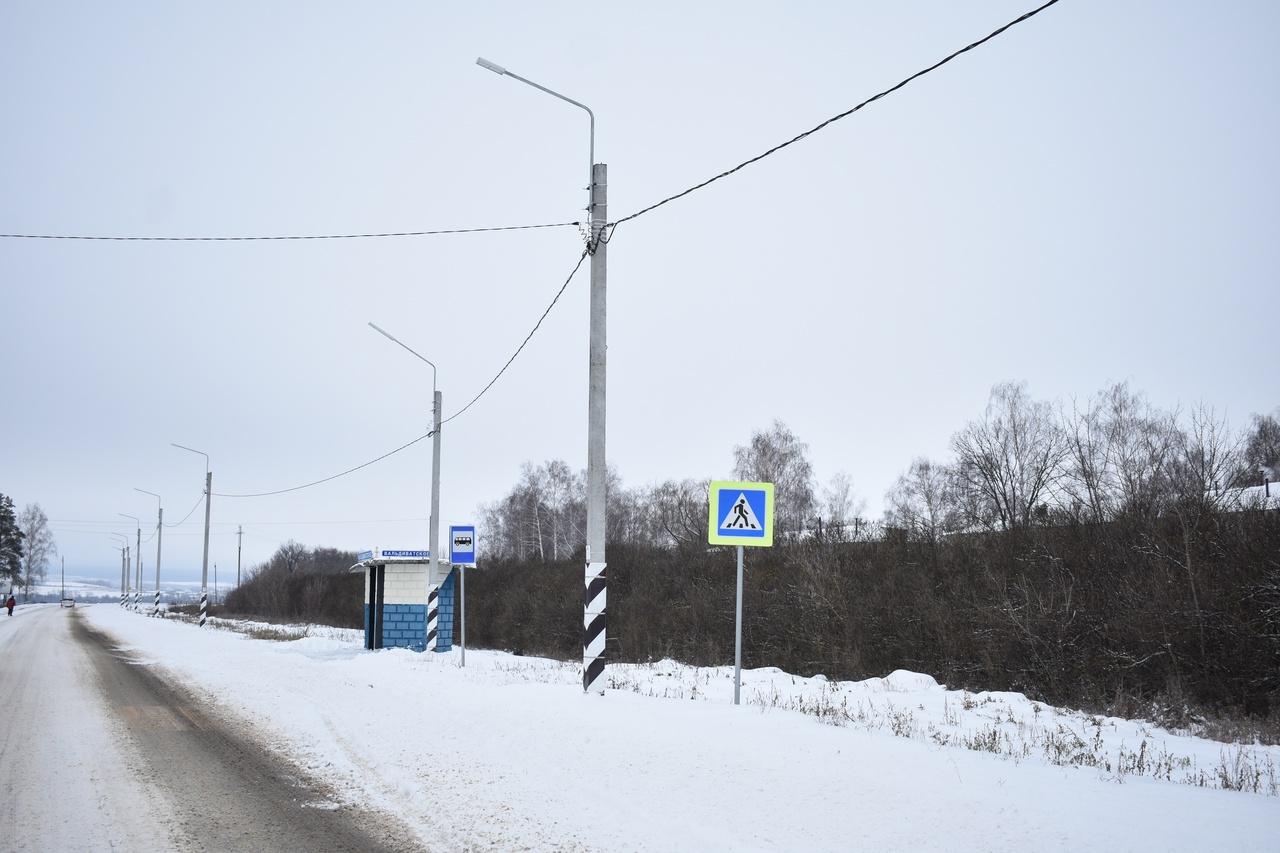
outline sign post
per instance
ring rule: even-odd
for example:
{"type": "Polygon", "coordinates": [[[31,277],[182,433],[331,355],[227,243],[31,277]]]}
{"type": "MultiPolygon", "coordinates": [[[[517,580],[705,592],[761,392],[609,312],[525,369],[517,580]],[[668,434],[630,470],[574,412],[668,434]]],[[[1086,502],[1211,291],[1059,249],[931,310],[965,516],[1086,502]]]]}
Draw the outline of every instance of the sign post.
{"type": "Polygon", "coordinates": [[[465,601],[465,568],[476,566],[476,534],[474,525],[458,525],[450,527],[450,563],[459,568],[460,624],[461,667],[465,667],[466,636],[465,601]]]}
{"type": "Polygon", "coordinates": [[[740,704],[744,569],[743,547],[771,547],[773,543],[774,509],[774,485],[770,483],[723,481],[712,481],[709,490],[708,543],[714,545],[734,545],[737,550],[734,705],[740,704]]]}

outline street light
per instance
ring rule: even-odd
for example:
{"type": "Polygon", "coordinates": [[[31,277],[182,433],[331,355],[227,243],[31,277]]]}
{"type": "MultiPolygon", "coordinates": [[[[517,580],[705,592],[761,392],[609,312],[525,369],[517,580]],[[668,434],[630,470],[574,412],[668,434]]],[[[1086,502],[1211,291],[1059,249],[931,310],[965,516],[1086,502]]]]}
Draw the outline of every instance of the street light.
{"type": "Polygon", "coordinates": [[[116,513],[124,517],[129,518],[135,521],[136,527],[136,541],[137,545],[135,553],[136,567],[136,580],[133,592],[133,606],[136,611],[138,608],[138,595],[140,590],[141,578],[141,567],[140,530],[141,522],[139,518],[134,516],[122,513],[116,513]]]}
{"type": "Polygon", "coordinates": [[[157,498],[158,506],[158,516],[156,532],[157,542],[157,553],[155,569],[155,584],[153,609],[151,615],[159,616],[160,582],[161,550],[163,523],[163,515],[162,500],[159,494],[135,487],[134,490],[157,498]]]}
{"type": "Polygon", "coordinates": [[[205,506],[205,518],[202,572],[202,587],[199,616],[199,624],[202,628],[206,623],[207,616],[208,584],[208,557],[209,545],[211,489],[212,475],[209,465],[209,457],[207,453],[186,446],[171,442],[171,446],[204,456],[206,461],[205,506]]]}
{"type": "Polygon", "coordinates": [[[595,166],[594,155],[594,141],[595,119],[593,111],[584,104],[555,91],[514,73],[504,67],[478,56],[476,64],[501,76],[508,76],[552,96],[585,110],[589,116],[590,128],[589,162],[588,181],[589,202],[587,210],[590,211],[592,202],[591,192],[592,186],[595,182],[594,173],[595,166]]]}
{"type": "Polygon", "coordinates": [[[514,73],[484,58],[477,58],[477,64],[502,76],[510,77],[586,111],[590,117],[590,172],[588,213],[590,225],[587,249],[591,256],[587,481],[587,514],[586,567],[584,580],[583,691],[602,693],[607,614],[606,583],[606,504],[607,470],[605,433],[606,397],[606,342],[607,242],[603,239],[607,218],[607,164],[594,162],[594,114],[586,105],[514,73]]]}
{"type": "Polygon", "coordinates": [[[127,593],[126,592],[127,569],[126,565],[128,550],[128,540],[126,536],[116,533],[108,533],[109,536],[116,537],[121,540],[122,545],[119,549],[121,552],[121,587],[120,606],[124,608],[127,593]]]}
{"type": "Polygon", "coordinates": [[[429,571],[428,614],[426,636],[427,651],[435,651],[438,634],[435,615],[438,611],[438,590],[436,586],[439,562],[438,534],[439,526],[438,511],[440,484],[441,425],[442,411],[442,394],[437,388],[437,368],[435,364],[374,323],[368,322],[369,327],[398,345],[431,367],[433,380],[433,399],[432,431],[433,443],[432,456],[433,460],[432,469],[429,530],[429,571]]]}

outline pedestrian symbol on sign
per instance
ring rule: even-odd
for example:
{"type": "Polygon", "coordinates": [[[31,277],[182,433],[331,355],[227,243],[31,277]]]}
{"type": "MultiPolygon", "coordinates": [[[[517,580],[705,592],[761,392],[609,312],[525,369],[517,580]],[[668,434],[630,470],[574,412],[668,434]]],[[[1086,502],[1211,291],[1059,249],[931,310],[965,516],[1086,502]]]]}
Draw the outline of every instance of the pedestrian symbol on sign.
{"type": "Polygon", "coordinates": [[[740,493],[737,499],[734,503],[729,517],[725,518],[720,527],[727,530],[737,529],[748,530],[760,530],[761,526],[750,506],[744,493],[740,493]]]}

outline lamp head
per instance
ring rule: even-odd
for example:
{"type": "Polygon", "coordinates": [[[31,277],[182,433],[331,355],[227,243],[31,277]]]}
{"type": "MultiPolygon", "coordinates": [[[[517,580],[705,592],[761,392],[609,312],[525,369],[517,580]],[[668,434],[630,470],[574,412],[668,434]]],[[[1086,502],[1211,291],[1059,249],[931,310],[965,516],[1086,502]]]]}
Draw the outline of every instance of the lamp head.
{"type": "Polygon", "coordinates": [[[484,68],[500,75],[505,75],[508,73],[505,68],[487,60],[482,57],[477,57],[476,64],[484,68]]]}

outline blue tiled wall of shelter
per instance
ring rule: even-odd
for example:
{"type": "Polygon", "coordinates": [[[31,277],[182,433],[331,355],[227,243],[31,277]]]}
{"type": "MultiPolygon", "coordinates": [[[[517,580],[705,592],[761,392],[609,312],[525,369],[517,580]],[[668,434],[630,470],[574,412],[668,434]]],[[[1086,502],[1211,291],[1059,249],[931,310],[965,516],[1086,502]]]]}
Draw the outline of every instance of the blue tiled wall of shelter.
{"type": "Polygon", "coordinates": [[[387,648],[402,647],[418,650],[425,648],[426,623],[426,604],[385,604],[383,608],[383,646],[387,648]]]}
{"type": "MultiPolygon", "coordinates": [[[[403,647],[421,651],[425,649],[427,609],[425,605],[411,604],[383,604],[382,646],[386,648],[403,647]]],[[[457,572],[455,569],[441,587],[438,600],[437,651],[450,651],[453,643],[456,600],[456,584],[457,572]]],[[[364,632],[367,639],[370,631],[370,605],[365,602],[363,616],[364,632]]]]}
{"type": "Polygon", "coordinates": [[[454,569],[439,590],[439,606],[437,630],[437,651],[447,651],[451,649],[454,635],[454,617],[456,597],[455,592],[455,581],[458,570],[454,569]]]}

